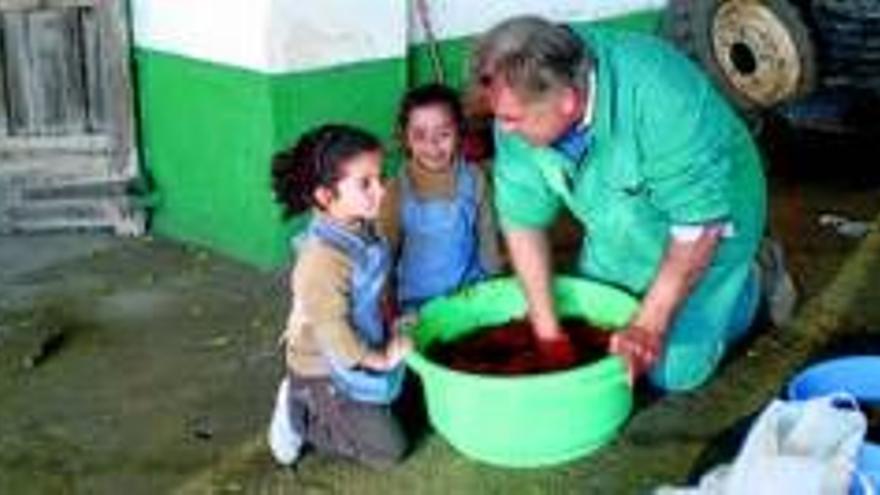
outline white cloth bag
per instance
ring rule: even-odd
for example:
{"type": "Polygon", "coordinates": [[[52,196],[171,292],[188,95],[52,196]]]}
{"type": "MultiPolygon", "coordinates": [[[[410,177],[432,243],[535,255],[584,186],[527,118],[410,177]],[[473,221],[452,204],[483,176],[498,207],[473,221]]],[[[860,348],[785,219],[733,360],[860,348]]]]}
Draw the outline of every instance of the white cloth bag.
{"type": "MultiPolygon", "coordinates": [[[[661,487],[655,491],[655,495],[845,495],[849,492],[858,452],[866,430],[866,419],[850,396],[834,395],[803,401],[772,401],[764,410],[750,429],[745,442],[733,463],[717,467],[702,477],[699,487],[691,488],[661,487]]],[[[873,494],[875,490],[863,483],[862,494],[873,494]]],[[[857,475],[855,483],[861,483],[857,475]]]]}

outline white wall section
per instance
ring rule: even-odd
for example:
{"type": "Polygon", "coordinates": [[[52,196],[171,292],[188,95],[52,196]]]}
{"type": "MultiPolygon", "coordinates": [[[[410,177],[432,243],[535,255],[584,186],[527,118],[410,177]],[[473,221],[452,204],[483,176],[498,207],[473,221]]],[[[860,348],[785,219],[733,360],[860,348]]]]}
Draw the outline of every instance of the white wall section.
{"type": "Polygon", "coordinates": [[[405,0],[274,0],[267,32],[272,32],[268,45],[269,62],[274,72],[297,71],[361,61],[406,56],[407,36],[405,0]]]}
{"type": "MultiPolygon", "coordinates": [[[[135,43],[137,47],[269,73],[297,72],[356,62],[404,56],[408,44],[424,41],[424,32],[417,18],[414,0],[131,0],[135,43]]],[[[436,37],[441,40],[476,34],[510,16],[526,14],[541,15],[555,20],[579,22],[606,18],[663,7],[667,0],[428,0],[429,15],[436,37]]]]}
{"type": "MultiPolygon", "coordinates": [[[[538,15],[558,21],[581,22],[620,16],[641,11],[662,9],[667,4],[667,0],[428,0],[428,8],[434,34],[439,40],[463,37],[481,33],[502,20],[517,15],[538,15]]],[[[416,43],[425,41],[425,34],[418,19],[414,0],[410,0],[410,43],[416,43]]]]}
{"type": "Polygon", "coordinates": [[[406,51],[406,12],[404,0],[131,0],[135,43],[137,47],[269,73],[295,72],[361,61],[403,56],[406,51]]]}
{"type": "Polygon", "coordinates": [[[134,36],[134,43],[138,47],[246,68],[260,69],[268,66],[267,49],[268,34],[267,29],[268,10],[272,3],[267,0],[131,0],[134,36]]]}

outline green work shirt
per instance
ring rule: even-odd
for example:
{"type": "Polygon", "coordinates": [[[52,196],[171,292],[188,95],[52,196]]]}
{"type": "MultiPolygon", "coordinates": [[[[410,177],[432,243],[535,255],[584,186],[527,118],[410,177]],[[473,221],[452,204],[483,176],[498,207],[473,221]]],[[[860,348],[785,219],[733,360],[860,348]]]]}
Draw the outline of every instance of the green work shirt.
{"type": "Polygon", "coordinates": [[[701,224],[719,220],[731,223],[734,232],[722,240],[706,273],[687,303],[706,307],[708,326],[724,327],[745,280],[765,224],[765,185],[759,156],[746,128],[697,67],[662,41],[650,36],[604,29],[590,29],[583,38],[595,57],[596,83],[591,146],[585,161],[574,168],[561,153],[551,148],[533,146],[515,134],[496,129],[497,156],[494,167],[497,209],[503,230],[546,228],[564,205],[585,225],[586,236],[577,267],[583,275],[622,287],[640,296],[649,288],[662,261],[672,225],[701,224]]]}

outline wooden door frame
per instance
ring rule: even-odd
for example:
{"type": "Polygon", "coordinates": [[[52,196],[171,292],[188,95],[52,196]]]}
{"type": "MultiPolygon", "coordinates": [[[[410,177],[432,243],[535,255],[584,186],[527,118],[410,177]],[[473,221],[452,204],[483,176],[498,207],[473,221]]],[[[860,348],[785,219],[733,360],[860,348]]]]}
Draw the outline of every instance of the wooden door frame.
{"type": "MultiPolygon", "coordinates": [[[[5,172],[27,174],[39,180],[33,185],[38,189],[48,189],[60,187],[74,188],[102,183],[112,187],[116,194],[124,194],[126,184],[138,177],[139,171],[134,119],[135,95],[132,80],[128,2],[124,0],[0,0],[0,9],[3,13],[64,8],[92,8],[94,23],[101,41],[99,56],[103,65],[100,72],[104,92],[111,94],[103,100],[111,103],[106,108],[108,126],[99,133],[74,134],[43,139],[39,136],[9,136],[5,128],[0,135],[0,160],[13,157],[23,163],[20,171],[10,167],[5,172]],[[69,164],[77,169],[53,176],[50,160],[43,161],[27,158],[48,154],[79,156],[103,152],[110,160],[73,160],[69,164]]],[[[121,224],[111,226],[117,233],[131,235],[143,234],[146,222],[142,211],[136,209],[134,202],[120,196],[121,208],[134,216],[120,220],[121,224]]],[[[8,122],[0,120],[0,125],[9,126],[8,122]]],[[[0,97],[6,98],[2,88],[0,97]]]]}

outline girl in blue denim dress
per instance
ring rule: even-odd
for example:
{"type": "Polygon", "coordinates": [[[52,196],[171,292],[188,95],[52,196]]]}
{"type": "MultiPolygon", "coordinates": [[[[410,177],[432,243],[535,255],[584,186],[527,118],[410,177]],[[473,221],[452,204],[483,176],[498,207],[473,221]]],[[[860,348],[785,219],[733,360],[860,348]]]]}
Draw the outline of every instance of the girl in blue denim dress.
{"type": "Polygon", "coordinates": [[[430,84],[414,88],[403,97],[398,118],[398,130],[406,156],[405,165],[397,178],[389,184],[379,222],[395,249],[397,263],[395,280],[398,302],[404,313],[412,312],[429,299],[447,294],[484,279],[498,270],[499,260],[497,236],[488,185],[481,168],[465,159],[461,151],[464,117],[458,94],[450,88],[439,84],[430,84]]]}

